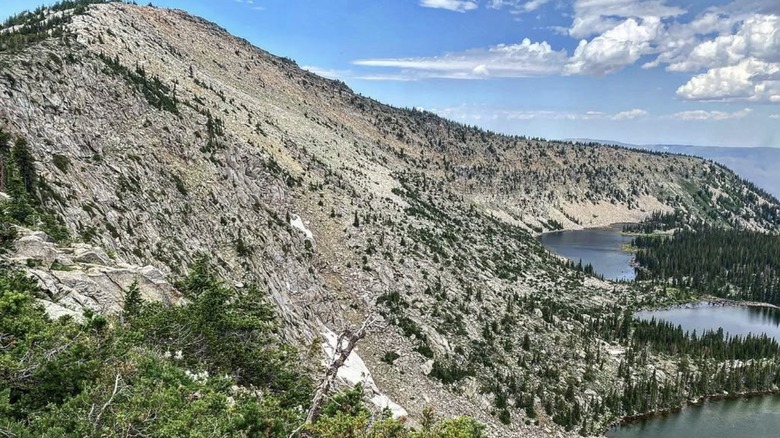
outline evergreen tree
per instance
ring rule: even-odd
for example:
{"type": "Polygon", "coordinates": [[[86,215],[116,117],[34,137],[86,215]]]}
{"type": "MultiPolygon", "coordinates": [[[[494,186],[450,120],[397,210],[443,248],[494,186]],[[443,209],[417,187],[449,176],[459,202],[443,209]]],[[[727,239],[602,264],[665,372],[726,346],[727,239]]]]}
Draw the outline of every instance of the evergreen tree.
{"type": "Polygon", "coordinates": [[[26,140],[21,137],[16,139],[11,150],[11,157],[15,165],[18,172],[18,176],[23,183],[25,191],[31,196],[35,195],[37,178],[34,161],[32,154],[26,140]]]}
{"type": "Polygon", "coordinates": [[[123,316],[126,321],[129,321],[137,317],[141,313],[143,302],[140,293],[137,279],[130,286],[126,293],[123,308],[123,316]]]}

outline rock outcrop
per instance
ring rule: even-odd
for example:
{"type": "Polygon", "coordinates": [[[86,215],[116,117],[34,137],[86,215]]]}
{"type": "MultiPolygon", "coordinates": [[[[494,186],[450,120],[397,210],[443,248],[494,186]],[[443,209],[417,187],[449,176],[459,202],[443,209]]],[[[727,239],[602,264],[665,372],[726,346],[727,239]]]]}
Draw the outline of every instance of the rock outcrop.
{"type": "Polygon", "coordinates": [[[38,298],[52,319],[67,315],[80,320],[85,309],[104,314],[116,314],[121,312],[126,294],[131,285],[136,284],[143,299],[149,302],[161,302],[167,305],[180,305],[182,301],[181,295],[165,278],[162,272],[150,265],[144,266],[129,264],[117,257],[111,257],[101,248],[85,244],[77,244],[67,247],[61,247],[43,232],[21,229],[21,235],[15,243],[14,251],[4,256],[6,262],[27,273],[29,277],[36,281],[40,288],[46,295],[38,298]]]}

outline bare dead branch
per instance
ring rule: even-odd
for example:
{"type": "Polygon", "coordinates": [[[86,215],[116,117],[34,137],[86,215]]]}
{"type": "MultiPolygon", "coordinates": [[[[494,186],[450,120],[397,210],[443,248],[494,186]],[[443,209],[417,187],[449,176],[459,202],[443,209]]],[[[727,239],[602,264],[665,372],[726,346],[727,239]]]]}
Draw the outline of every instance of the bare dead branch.
{"type": "Polygon", "coordinates": [[[115,382],[112,393],[110,397],[102,407],[96,418],[93,423],[93,427],[98,430],[101,418],[105,411],[110,405],[113,401],[119,390],[120,374],[119,376],[118,372],[115,378],[115,382]]]}
{"type": "Polygon", "coordinates": [[[320,415],[331,389],[338,374],[338,370],[343,366],[346,361],[359,340],[365,337],[370,327],[378,321],[377,315],[371,314],[364,321],[360,328],[355,333],[349,328],[345,328],[338,337],[334,349],[333,358],[313,397],[311,407],[309,411],[305,422],[290,435],[291,438],[297,434],[307,425],[316,422],[320,415]]]}

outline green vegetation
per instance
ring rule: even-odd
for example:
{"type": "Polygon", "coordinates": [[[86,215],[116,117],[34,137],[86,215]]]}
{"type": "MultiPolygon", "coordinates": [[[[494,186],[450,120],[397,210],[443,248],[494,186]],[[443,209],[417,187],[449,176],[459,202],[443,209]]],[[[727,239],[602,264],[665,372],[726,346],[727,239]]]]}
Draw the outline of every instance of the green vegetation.
{"type": "Polygon", "coordinates": [[[394,291],[381,295],[377,300],[377,304],[381,306],[380,313],[391,323],[399,327],[405,335],[409,337],[413,336],[416,340],[416,351],[428,358],[433,358],[433,352],[428,344],[428,339],[426,335],[418,324],[404,314],[404,309],[409,308],[409,304],[402,298],[399,292],[394,291]]]}
{"type": "MultiPolygon", "coordinates": [[[[150,436],[253,436],[288,437],[302,426],[314,385],[300,365],[297,352],[279,339],[273,307],[259,289],[229,290],[215,279],[205,259],[200,259],[180,286],[191,303],[178,308],[140,302],[137,285],[130,286],[120,318],[109,318],[86,311],[83,325],[68,317],[52,322],[35,303],[36,287],[21,274],[0,270],[0,401],[0,432],[5,436],[115,436],[129,433],[150,436]]],[[[477,438],[483,436],[482,426],[470,419],[455,419],[432,424],[420,431],[412,431],[386,416],[374,421],[362,403],[361,387],[334,396],[325,407],[320,420],[302,430],[315,437],[450,437],[477,438]]]]}
{"type": "Polygon", "coordinates": [[[637,280],[660,281],[671,286],[732,299],[758,301],[780,305],[780,236],[775,234],[713,228],[703,228],[698,231],[678,231],[670,238],[637,236],[632,244],[639,249],[635,258],[641,268],[638,272],[637,280]]]}
{"type": "Polygon", "coordinates": [[[623,226],[623,232],[627,233],[650,234],[660,231],[664,231],[680,229],[686,226],[699,227],[698,222],[691,223],[690,217],[681,210],[676,210],[672,213],[653,212],[650,217],[637,224],[627,224],[623,226]]]}
{"type": "Polygon", "coordinates": [[[137,288],[131,287],[126,300],[123,322],[86,312],[86,324],[78,324],[69,318],[51,322],[34,302],[35,287],[20,275],[5,270],[0,276],[0,361],[0,429],[14,436],[83,436],[116,435],[134,431],[153,436],[179,436],[186,432],[204,436],[221,436],[270,431],[272,436],[286,436],[300,421],[300,406],[306,406],[312,385],[297,364],[299,359],[292,349],[276,340],[276,322],[271,306],[259,291],[251,288],[231,299],[232,292],[216,282],[204,263],[199,263],[184,283],[186,296],[193,302],[184,308],[139,304],[137,288]],[[255,396],[249,387],[259,388],[263,393],[262,397],[255,396]],[[236,384],[247,389],[231,390],[236,384]]]}
{"type": "MultiPolygon", "coordinates": [[[[579,189],[561,195],[566,200],[621,203],[632,210],[640,197],[656,195],[660,202],[682,208],[673,214],[658,214],[632,231],[645,232],[699,226],[685,211],[692,211],[706,223],[777,218],[777,208],[763,205],[758,189],[719,185],[725,170],[687,160],[673,163],[682,170],[655,170],[651,179],[630,174],[635,167],[600,154],[600,148],[514,137],[489,137],[483,131],[442,121],[427,112],[387,110],[382,117],[366,113],[383,133],[409,148],[395,150],[381,139],[354,143],[380,164],[388,151],[411,165],[398,173],[393,195],[405,200],[403,212],[355,188],[348,175],[308,155],[305,145],[285,144],[286,149],[300,149],[305,171],[295,177],[269,155],[265,169],[295,189],[290,195],[319,191],[319,204],[353,239],[345,263],[364,268],[366,278],[392,272],[395,285],[376,300],[381,313],[433,367],[429,375],[454,391],[465,382],[493,401],[492,413],[500,423],[551,423],[586,436],[600,433],[605,424],[618,418],[679,406],[688,399],[719,392],[772,390],[778,382],[777,344],[763,338],[725,338],[722,333],[688,334],[665,324],[634,321],[626,308],[659,301],[652,288],[663,289],[682,300],[693,286],[691,275],[649,277],[647,284],[616,286],[613,292],[582,283],[593,266],[563,262],[549,255],[524,231],[469,201],[484,192],[518,197],[517,212],[529,208],[528,199],[553,204],[575,178],[579,189]],[[692,180],[679,195],[658,194],[652,183],[664,174],[672,178],[690,170],[692,180]],[[319,177],[340,189],[327,197],[319,177]],[[613,377],[618,360],[620,377],[613,377]]],[[[71,320],[48,321],[34,305],[35,288],[8,271],[5,275],[10,305],[0,308],[0,435],[290,436],[302,426],[316,375],[300,368],[298,353],[281,340],[272,306],[258,289],[232,290],[217,282],[205,261],[199,261],[178,288],[187,295],[188,305],[178,308],[142,304],[137,284],[128,289],[121,315],[114,318],[86,313],[84,325],[71,320]],[[13,333],[10,320],[23,326],[13,333]]],[[[324,437],[482,437],[483,427],[469,418],[436,422],[429,410],[416,432],[364,405],[361,387],[333,396],[317,422],[302,428],[300,433],[324,437]]],[[[57,221],[43,209],[55,195],[38,174],[24,140],[7,141],[2,153],[3,181],[12,197],[3,207],[0,245],[8,245],[16,235],[12,223],[48,228],[57,221]]],[[[229,145],[224,121],[236,121],[228,106],[212,114],[205,99],[177,100],[175,87],[112,55],[88,61],[126,83],[154,107],[177,115],[186,105],[199,112],[201,150],[217,163],[215,154],[229,145]]],[[[290,245],[281,246],[239,223],[224,242],[243,258],[281,247],[292,262],[313,255],[312,241],[304,240],[305,257],[290,245]]],[[[131,222],[101,223],[97,206],[82,205],[94,223],[78,227],[86,240],[104,228],[113,237],[133,235],[131,222]]],[[[254,207],[270,228],[289,229],[290,218],[280,220],[278,207],[257,202],[254,207]]],[[[166,252],[181,242],[160,242],[155,251],[139,238],[140,246],[123,250],[165,261],[166,252]]],[[[117,193],[130,192],[162,202],[142,188],[136,175],[119,175],[117,193]]],[[[55,154],[51,163],[63,173],[83,171],[83,166],[55,154]]],[[[386,352],[381,361],[409,365],[408,349],[386,352]]],[[[181,134],[178,126],[151,117],[143,127],[181,134]]],[[[173,173],[169,193],[189,196],[184,179],[173,173]]],[[[553,220],[529,225],[536,231],[563,228],[563,223],[553,220]]],[[[31,43],[48,35],[31,25],[29,34],[31,43]]],[[[235,213],[223,213],[223,227],[237,221],[235,213]]],[[[734,295],[731,278],[723,284],[724,294],[734,295]]],[[[327,126],[344,137],[351,130],[327,126]]],[[[93,157],[110,164],[111,155],[93,157]]],[[[58,63],[59,55],[49,55],[47,62],[58,63]]],[[[360,97],[359,106],[374,105],[360,97]]],[[[225,101],[225,94],[207,86],[225,101]]],[[[129,208],[121,202],[111,209],[129,208]]]]}
{"type": "Polygon", "coordinates": [[[224,123],[220,118],[212,116],[211,112],[206,111],[207,121],[206,125],[208,138],[206,146],[200,149],[203,152],[213,152],[220,148],[219,138],[225,136],[224,127],[224,123]]]}
{"type": "Polygon", "coordinates": [[[386,363],[390,365],[393,365],[396,359],[398,359],[400,356],[397,352],[393,351],[389,351],[384,354],[384,355],[381,360],[386,363]]]}
{"type": "MultiPolygon", "coordinates": [[[[681,407],[689,400],[705,396],[733,393],[755,393],[775,391],[780,381],[780,344],[766,336],[728,337],[721,331],[709,331],[699,334],[686,332],[666,322],[635,320],[631,312],[614,309],[612,313],[589,321],[585,337],[596,335],[605,340],[618,342],[627,346],[618,368],[618,376],[621,382],[606,392],[602,402],[579,408],[575,405],[569,408],[559,400],[549,410],[557,415],[567,411],[576,418],[583,419],[590,415],[595,422],[602,415],[614,419],[642,415],[681,407]],[[674,360],[678,368],[670,374],[648,366],[654,354],[674,360]]],[[[561,397],[564,401],[577,388],[574,387],[561,397]]],[[[585,363],[598,362],[598,358],[588,356],[585,363]]]]}
{"type": "Polygon", "coordinates": [[[652,320],[648,321],[644,320],[635,322],[631,342],[632,347],[639,350],[647,345],[656,351],[668,354],[684,354],[701,359],[711,358],[719,361],[732,360],[745,360],[767,358],[780,358],[780,343],[764,334],[741,336],[728,336],[721,330],[709,330],[699,334],[684,332],[680,326],[675,327],[670,322],[652,320]]]}
{"type": "Polygon", "coordinates": [[[178,115],[179,113],[177,100],[174,92],[156,76],[148,77],[143,67],[139,66],[132,70],[121,64],[118,57],[112,58],[101,53],[97,56],[107,65],[105,72],[113,75],[122,77],[132,86],[142,93],[149,104],[158,109],[166,111],[178,115]]]}
{"type": "Polygon", "coordinates": [[[391,419],[389,412],[385,411],[379,419],[372,421],[371,413],[362,405],[363,387],[359,384],[352,389],[332,398],[323,408],[323,417],[314,424],[306,427],[305,432],[321,437],[388,438],[481,438],[485,437],[484,426],[470,418],[462,417],[436,422],[431,408],[427,408],[423,413],[422,430],[410,430],[404,427],[402,423],[391,419]]]}
{"type": "Polygon", "coordinates": [[[26,140],[21,137],[15,139],[11,146],[11,137],[0,128],[0,188],[6,192],[10,198],[6,201],[0,203],[0,246],[7,248],[12,242],[16,234],[12,224],[41,229],[57,241],[66,241],[70,239],[69,232],[58,217],[43,201],[52,198],[56,200],[56,196],[41,177],[36,172],[34,159],[26,140]]]}
{"type": "Polygon", "coordinates": [[[70,165],[70,160],[67,156],[59,154],[54,154],[52,158],[52,162],[62,173],[67,173],[70,165]]]}
{"type": "Polygon", "coordinates": [[[54,37],[62,37],[66,35],[65,26],[70,22],[73,15],[85,14],[87,5],[107,2],[111,0],[63,0],[47,8],[40,7],[32,11],[26,11],[8,18],[0,27],[4,31],[0,33],[0,52],[11,51],[17,51],[43,40],[54,37]]]}

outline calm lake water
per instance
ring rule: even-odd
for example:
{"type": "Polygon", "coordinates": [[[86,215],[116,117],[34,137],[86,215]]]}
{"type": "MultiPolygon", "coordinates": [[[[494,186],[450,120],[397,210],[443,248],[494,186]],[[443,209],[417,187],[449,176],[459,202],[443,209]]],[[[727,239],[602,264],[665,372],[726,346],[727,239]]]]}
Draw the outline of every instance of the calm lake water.
{"type": "Polygon", "coordinates": [[[707,303],[698,303],[680,307],[662,310],[642,311],[635,313],[637,318],[648,320],[654,318],[670,322],[675,326],[680,325],[684,330],[691,331],[696,330],[699,335],[705,330],[723,328],[726,333],[745,336],[750,333],[757,334],[764,333],[780,341],[780,311],[772,308],[760,307],[712,305],[707,303]]]}
{"type": "Polygon", "coordinates": [[[691,438],[695,437],[718,438],[777,438],[780,434],[780,395],[770,395],[743,399],[708,401],[699,406],[688,407],[677,413],[636,423],[610,431],[607,436],[611,438],[691,438]]]}
{"type": "Polygon", "coordinates": [[[541,244],[552,252],[565,257],[576,263],[581,260],[584,265],[591,263],[597,273],[603,275],[606,279],[619,280],[632,280],[636,277],[634,270],[630,265],[633,255],[623,250],[622,245],[630,243],[633,237],[621,234],[622,225],[615,225],[610,227],[556,232],[542,234],[539,238],[541,244]]]}
{"type": "MultiPolygon", "coordinates": [[[[687,438],[696,437],[719,438],[776,438],[780,437],[780,394],[745,399],[709,401],[699,406],[687,407],[680,412],[635,423],[611,431],[606,435],[611,438],[687,438]]],[[[551,251],[575,262],[591,263],[595,271],[608,279],[621,280],[632,280],[636,276],[630,264],[633,255],[622,250],[622,245],[630,242],[632,237],[621,234],[622,224],[606,228],[566,231],[543,234],[538,240],[551,251]]],[[[636,317],[644,319],[657,318],[682,326],[684,330],[702,332],[706,330],[722,328],[731,335],[766,334],[780,340],[780,311],[771,308],[726,306],[698,303],[682,307],[662,310],[637,312],[636,317]]]]}
{"type": "MultiPolygon", "coordinates": [[[[632,424],[611,431],[606,435],[611,438],[681,438],[696,437],[719,438],[746,437],[755,438],[780,438],[780,395],[769,395],[744,399],[709,401],[700,406],[690,406],[677,413],[632,424]]],[[[648,319],[654,317],[682,326],[684,330],[701,332],[710,329],[723,328],[725,332],[735,335],[757,334],[764,333],[780,341],[780,311],[771,308],[724,306],[700,303],[682,307],[656,311],[643,311],[636,314],[637,318],[648,319]]]]}

